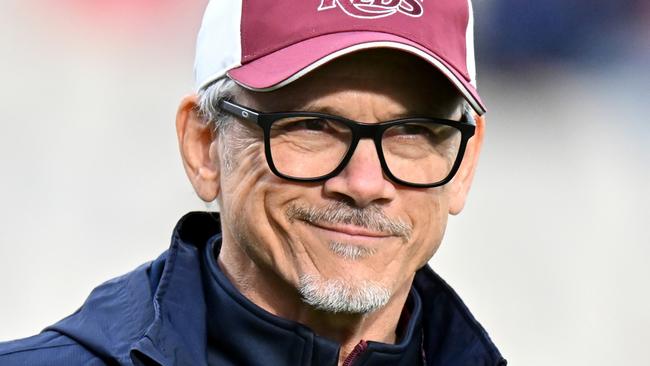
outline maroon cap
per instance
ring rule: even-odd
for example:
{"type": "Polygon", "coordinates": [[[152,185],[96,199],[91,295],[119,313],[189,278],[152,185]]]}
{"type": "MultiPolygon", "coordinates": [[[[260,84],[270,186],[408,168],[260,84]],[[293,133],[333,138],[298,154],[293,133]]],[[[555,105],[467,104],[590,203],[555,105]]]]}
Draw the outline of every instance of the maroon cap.
{"type": "Polygon", "coordinates": [[[470,0],[301,0],[297,1],[277,0],[212,0],[207,7],[197,43],[195,70],[198,87],[203,88],[226,74],[245,88],[258,91],[271,91],[286,85],[325,63],[338,57],[361,49],[378,48],[390,48],[402,50],[423,58],[445,75],[480,115],[486,111],[476,90],[473,36],[473,18],[470,0]]]}

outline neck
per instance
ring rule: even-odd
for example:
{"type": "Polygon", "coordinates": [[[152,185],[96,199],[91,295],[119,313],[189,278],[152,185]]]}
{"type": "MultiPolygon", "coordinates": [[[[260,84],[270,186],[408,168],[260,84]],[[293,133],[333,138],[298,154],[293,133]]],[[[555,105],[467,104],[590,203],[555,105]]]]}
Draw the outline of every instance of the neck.
{"type": "Polygon", "coordinates": [[[410,289],[410,282],[394,293],[386,306],[372,313],[362,314],[333,313],[318,310],[303,302],[295,286],[280,278],[276,272],[256,265],[239,246],[228,241],[224,240],[218,258],[218,265],[234,286],[249,300],[266,311],[276,316],[303,324],[310,328],[317,334],[336,341],[341,345],[339,365],[348,356],[361,341],[373,341],[392,344],[396,342],[396,331],[400,317],[410,289]]]}

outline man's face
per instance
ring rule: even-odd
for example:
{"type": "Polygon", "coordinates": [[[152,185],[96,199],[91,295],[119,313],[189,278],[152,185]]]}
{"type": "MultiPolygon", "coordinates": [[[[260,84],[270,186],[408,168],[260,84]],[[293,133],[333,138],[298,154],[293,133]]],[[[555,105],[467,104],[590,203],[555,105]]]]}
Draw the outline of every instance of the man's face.
{"type": "MultiPolygon", "coordinates": [[[[234,167],[220,174],[220,201],[225,245],[228,240],[241,250],[249,265],[299,290],[304,300],[319,308],[332,311],[368,312],[385,305],[394,294],[408,291],[415,271],[425,265],[438,248],[444,232],[451,202],[462,192],[451,188],[456,182],[437,188],[412,188],[393,183],[384,176],[373,141],[362,138],[346,168],[338,175],[320,183],[296,183],[279,178],[270,171],[265,160],[261,129],[243,121],[248,126],[243,133],[252,142],[233,153],[234,167]]],[[[406,116],[421,115],[459,120],[461,114],[460,99],[448,82],[433,73],[432,67],[413,57],[399,53],[374,51],[347,56],[318,70],[285,88],[269,93],[245,93],[235,98],[235,102],[264,112],[287,111],[315,111],[338,115],[361,122],[376,123],[406,116]]]]}

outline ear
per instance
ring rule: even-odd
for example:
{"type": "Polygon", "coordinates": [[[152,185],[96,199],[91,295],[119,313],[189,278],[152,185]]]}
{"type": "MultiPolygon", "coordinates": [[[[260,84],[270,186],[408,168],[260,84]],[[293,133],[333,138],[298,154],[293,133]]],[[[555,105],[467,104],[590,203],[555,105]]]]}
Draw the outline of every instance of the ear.
{"type": "Polygon", "coordinates": [[[211,127],[198,113],[198,95],[191,95],[183,98],[178,108],[176,119],[176,127],[179,146],[181,155],[186,173],[197,194],[203,201],[210,202],[216,199],[220,192],[219,174],[220,170],[217,145],[211,127]]]}
{"type": "Polygon", "coordinates": [[[483,142],[485,130],[485,118],[482,116],[474,115],[476,125],[475,134],[468,142],[461,165],[452,182],[449,183],[449,189],[447,194],[449,195],[449,213],[455,215],[461,212],[464,206],[474,175],[479,158],[480,152],[483,142]]]}

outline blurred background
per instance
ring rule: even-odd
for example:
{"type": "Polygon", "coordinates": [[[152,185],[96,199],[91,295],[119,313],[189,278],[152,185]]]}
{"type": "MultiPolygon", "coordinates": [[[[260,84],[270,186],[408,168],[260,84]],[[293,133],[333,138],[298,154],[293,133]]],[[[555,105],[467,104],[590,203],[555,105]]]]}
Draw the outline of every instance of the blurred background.
{"type": "MultiPolygon", "coordinates": [[[[650,325],[650,125],[644,108],[650,99],[650,3],[644,0],[475,0],[479,89],[489,109],[487,142],[469,201],[463,213],[451,219],[444,243],[430,264],[458,291],[512,365],[650,365],[647,329],[650,325]]],[[[94,286],[152,259],[167,248],[174,224],[186,211],[206,209],[187,182],[177,151],[174,126],[175,111],[181,96],[192,91],[193,44],[206,1],[138,0],[0,0],[0,341],[31,335],[77,309],[94,286]]]]}

